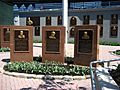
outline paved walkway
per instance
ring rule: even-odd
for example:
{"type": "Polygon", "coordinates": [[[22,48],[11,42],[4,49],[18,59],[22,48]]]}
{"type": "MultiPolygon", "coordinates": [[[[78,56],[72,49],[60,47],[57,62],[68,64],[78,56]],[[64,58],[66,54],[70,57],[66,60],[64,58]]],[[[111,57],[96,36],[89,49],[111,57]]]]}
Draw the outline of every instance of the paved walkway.
{"type": "MultiPolygon", "coordinates": [[[[22,78],[16,77],[5,75],[1,73],[0,74],[0,90],[70,90],[69,88],[71,88],[73,90],[91,90],[91,81],[90,79],[82,80],[74,80],[69,83],[68,83],[63,80],[56,80],[52,81],[46,80],[37,79],[29,78],[22,78]],[[47,89],[46,88],[47,86],[47,89]]],[[[120,56],[113,55],[109,53],[109,51],[113,51],[119,49],[120,49],[120,47],[118,46],[104,46],[100,45],[99,59],[101,60],[105,60],[114,59],[120,58],[120,56]]],[[[37,56],[42,55],[42,53],[41,44],[34,44],[33,52],[34,54],[32,55],[37,56]]],[[[6,63],[1,60],[5,59],[9,59],[10,58],[10,54],[9,52],[5,53],[4,52],[0,53],[0,67],[4,67],[2,66],[6,63]]],[[[72,56],[73,58],[74,54],[74,46],[73,44],[69,44],[65,47],[67,48],[66,56],[72,56]]]]}

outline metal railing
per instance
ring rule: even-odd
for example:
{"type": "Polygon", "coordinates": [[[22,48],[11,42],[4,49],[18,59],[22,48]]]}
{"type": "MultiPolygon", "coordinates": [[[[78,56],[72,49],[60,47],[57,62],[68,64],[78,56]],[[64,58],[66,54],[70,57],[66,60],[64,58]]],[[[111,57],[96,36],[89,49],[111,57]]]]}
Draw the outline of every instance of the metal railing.
{"type": "Polygon", "coordinates": [[[97,65],[98,64],[103,63],[107,63],[107,67],[111,66],[110,65],[110,62],[119,61],[120,61],[120,59],[113,59],[111,60],[102,60],[94,61],[90,63],[90,68],[91,78],[92,90],[96,90],[96,86],[94,74],[93,69],[93,64],[97,65]]]}

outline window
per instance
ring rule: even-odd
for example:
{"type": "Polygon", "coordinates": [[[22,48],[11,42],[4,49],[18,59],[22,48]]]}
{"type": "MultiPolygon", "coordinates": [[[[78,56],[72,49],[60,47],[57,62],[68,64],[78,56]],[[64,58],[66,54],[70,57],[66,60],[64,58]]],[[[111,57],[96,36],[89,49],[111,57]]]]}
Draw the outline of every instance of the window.
{"type": "Polygon", "coordinates": [[[70,33],[70,37],[74,37],[74,28],[71,28],[70,33]]]}
{"type": "Polygon", "coordinates": [[[62,25],[62,16],[58,16],[57,21],[58,25],[62,25]]]}
{"type": "Polygon", "coordinates": [[[83,17],[83,24],[89,24],[90,17],[88,16],[90,15],[86,15],[84,16],[83,17]]]}
{"type": "Polygon", "coordinates": [[[49,16],[47,17],[46,18],[46,25],[51,25],[51,17],[49,16]]]}
{"type": "Polygon", "coordinates": [[[76,17],[72,17],[70,20],[70,26],[75,26],[77,22],[77,21],[76,17]]]}
{"type": "Polygon", "coordinates": [[[111,17],[111,24],[118,24],[118,15],[116,14],[112,14],[111,17]]]}
{"type": "Polygon", "coordinates": [[[103,15],[97,15],[97,24],[103,24],[103,15]]]}
{"type": "Polygon", "coordinates": [[[34,29],[35,27],[34,31],[35,29],[35,36],[40,36],[40,26],[35,26],[34,29]]]}
{"type": "Polygon", "coordinates": [[[118,27],[116,26],[111,26],[110,33],[110,37],[117,37],[118,31],[118,27]]]}
{"type": "Polygon", "coordinates": [[[39,26],[40,24],[40,17],[27,17],[26,21],[26,25],[29,26],[39,26]]]}

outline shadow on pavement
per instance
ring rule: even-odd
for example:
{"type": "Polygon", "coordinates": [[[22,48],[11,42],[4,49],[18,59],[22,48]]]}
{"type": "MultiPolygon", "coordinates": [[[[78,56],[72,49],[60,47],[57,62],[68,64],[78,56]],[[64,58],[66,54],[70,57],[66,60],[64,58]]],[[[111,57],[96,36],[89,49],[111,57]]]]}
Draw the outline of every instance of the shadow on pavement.
{"type": "Polygon", "coordinates": [[[38,89],[34,89],[30,87],[26,88],[19,89],[22,90],[36,90],[38,89]]]}
{"type": "Polygon", "coordinates": [[[77,90],[88,90],[84,87],[79,87],[79,89],[77,90]]]}
{"type": "Polygon", "coordinates": [[[3,62],[9,63],[10,61],[10,59],[2,59],[3,62]]]}

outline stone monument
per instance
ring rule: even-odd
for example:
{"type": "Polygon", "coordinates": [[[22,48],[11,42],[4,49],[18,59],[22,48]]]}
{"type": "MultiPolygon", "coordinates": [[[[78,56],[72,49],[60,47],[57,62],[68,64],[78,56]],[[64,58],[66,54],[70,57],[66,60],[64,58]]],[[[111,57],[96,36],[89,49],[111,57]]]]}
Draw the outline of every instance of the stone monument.
{"type": "Polygon", "coordinates": [[[46,60],[50,61],[54,61],[64,63],[64,51],[65,37],[65,27],[61,26],[46,26],[42,27],[42,62],[45,62],[46,60]]]}
{"type": "Polygon", "coordinates": [[[74,53],[74,64],[84,65],[89,66],[90,62],[93,61],[98,60],[99,52],[99,30],[100,32],[99,28],[100,30],[99,26],[95,25],[82,25],[80,26],[75,26],[75,38],[74,53]]]}
{"type": "Polygon", "coordinates": [[[10,61],[23,61],[28,62],[33,60],[33,27],[31,26],[12,26],[11,29],[10,37],[11,35],[10,40],[10,49],[11,47],[10,56],[10,61]]]}
{"type": "Polygon", "coordinates": [[[2,25],[4,26],[0,26],[0,38],[1,42],[0,40],[1,46],[3,48],[10,47],[10,27],[12,26],[6,26],[2,25]]]}

